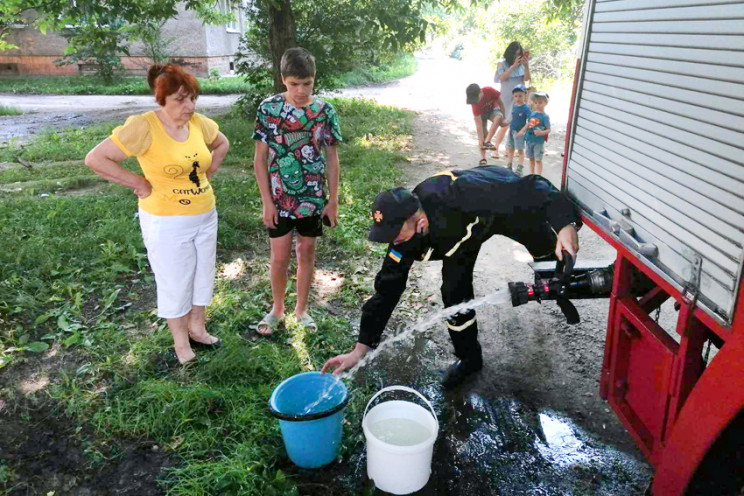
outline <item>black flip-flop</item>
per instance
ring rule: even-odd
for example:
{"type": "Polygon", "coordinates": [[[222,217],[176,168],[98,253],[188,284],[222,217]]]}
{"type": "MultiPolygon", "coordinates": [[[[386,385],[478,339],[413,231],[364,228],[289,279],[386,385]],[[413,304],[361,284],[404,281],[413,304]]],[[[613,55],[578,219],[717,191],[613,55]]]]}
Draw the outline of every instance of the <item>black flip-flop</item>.
{"type": "Polygon", "coordinates": [[[177,355],[173,349],[167,351],[163,356],[162,354],[163,361],[167,368],[170,368],[182,366],[187,366],[198,362],[198,356],[186,362],[180,362],[177,355]]]}
{"type": "Polygon", "coordinates": [[[220,339],[213,343],[209,344],[196,341],[189,337],[189,341],[192,348],[204,349],[205,350],[216,350],[222,346],[222,340],[220,339]]]}

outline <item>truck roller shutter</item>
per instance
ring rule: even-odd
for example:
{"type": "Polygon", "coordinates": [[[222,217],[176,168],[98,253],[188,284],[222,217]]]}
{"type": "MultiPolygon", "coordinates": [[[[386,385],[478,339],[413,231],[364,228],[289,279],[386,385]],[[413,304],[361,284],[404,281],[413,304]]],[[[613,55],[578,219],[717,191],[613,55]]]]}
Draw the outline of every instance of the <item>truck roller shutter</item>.
{"type": "Polygon", "coordinates": [[[569,194],[599,227],[611,233],[659,274],[680,289],[696,292],[700,308],[726,326],[730,324],[741,279],[744,241],[744,0],[590,0],[568,154],[565,185],[569,194]]]}

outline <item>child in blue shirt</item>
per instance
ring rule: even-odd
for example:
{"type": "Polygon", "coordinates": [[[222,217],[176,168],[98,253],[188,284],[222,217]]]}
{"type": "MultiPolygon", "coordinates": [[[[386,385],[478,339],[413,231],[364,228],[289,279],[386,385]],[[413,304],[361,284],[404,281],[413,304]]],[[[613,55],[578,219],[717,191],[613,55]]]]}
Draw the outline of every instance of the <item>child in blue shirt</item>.
{"type": "Polygon", "coordinates": [[[525,139],[523,135],[519,135],[520,130],[524,127],[531,112],[530,106],[526,104],[526,90],[525,86],[520,84],[514,87],[512,91],[512,102],[513,100],[511,119],[506,146],[507,156],[507,168],[511,170],[513,166],[513,158],[515,149],[518,150],[518,165],[515,172],[519,175],[522,175],[524,160],[525,139]]]}
{"type": "Polygon", "coordinates": [[[525,137],[526,156],[530,161],[530,174],[542,175],[542,162],[544,151],[544,144],[550,132],[550,125],[549,116],[543,112],[548,102],[548,97],[547,93],[541,92],[537,92],[532,95],[531,101],[533,110],[529,115],[527,122],[518,134],[525,137]]]}

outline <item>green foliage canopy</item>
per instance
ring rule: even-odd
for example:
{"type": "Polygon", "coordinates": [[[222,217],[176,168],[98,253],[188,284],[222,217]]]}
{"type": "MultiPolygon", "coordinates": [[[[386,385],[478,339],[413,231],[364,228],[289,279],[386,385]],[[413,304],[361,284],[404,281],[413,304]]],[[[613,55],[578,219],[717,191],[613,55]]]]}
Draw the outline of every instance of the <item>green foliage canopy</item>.
{"type": "MultiPolygon", "coordinates": [[[[403,51],[411,51],[424,41],[428,25],[422,14],[423,0],[292,0],[291,7],[295,28],[293,36],[295,44],[308,49],[316,56],[318,77],[315,85],[320,88],[331,88],[336,86],[335,78],[342,73],[349,71],[362,64],[377,64],[403,51]]],[[[259,93],[271,92],[271,81],[269,76],[273,68],[269,63],[272,59],[271,30],[275,28],[269,10],[275,2],[271,0],[256,0],[248,13],[250,27],[241,46],[241,57],[238,71],[249,79],[251,85],[259,88],[259,93]]]]}
{"type": "MultiPolygon", "coordinates": [[[[255,101],[279,89],[277,61],[286,47],[298,45],[307,48],[315,55],[317,63],[316,87],[327,89],[336,87],[338,75],[363,65],[376,65],[404,52],[410,53],[426,41],[427,34],[435,30],[446,31],[447,19],[470,19],[471,23],[463,22],[460,29],[471,29],[475,18],[493,4],[506,6],[507,2],[499,3],[489,0],[254,0],[247,12],[250,28],[243,40],[238,56],[238,71],[255,90],[249,99],[255,101]],[[272,40],[280,40],[284,46],[272,46],[272,40]],[[282,36],[276,36],[282,30],[282,36]]],[[[580,10],[584,0],[540,0],[546,5],[539,13],[563,26],[580,10]]]]}
{"type": "Polygon", "coordinates": [[[474,7],[447,12],[433,10],[429,13],[431,23],[437,25],[442,42],[449,53],[456,57],[471,56],[488,61],[494,69],[503,58],[503,53],[510,41],[518,41],[531,52],[530,66],[534,84],[545,86],[571,76],[575,59],[574,48],[580,35],[584,0],[512,0],[508,2],[489,0],[474,7]]]}
{"type": "MultiPolygon", "coordinates": [[[[34,26],[44,33],[48,31],[59,31],[68,41],[64,58],[57,62],[64,64],[82,62],[93,63],[106,83],[111,81],[114,73],[120,66],[120,56],[128,54],[127,41],[141,41],[152,44],[152,26],[160,27],[166,21],[177,16],[178,0],[30,0],[0,0],[0,51],[15,47],[2,40],[7,36],[8,28],[14,24],[27,24],[32,17],[34,26]]],[[[192,10],[206,23],[225,23],[232,19],[232,14],[226,14],[216,10],[214,0],[185,0],[185,8],[192,10]]]]}

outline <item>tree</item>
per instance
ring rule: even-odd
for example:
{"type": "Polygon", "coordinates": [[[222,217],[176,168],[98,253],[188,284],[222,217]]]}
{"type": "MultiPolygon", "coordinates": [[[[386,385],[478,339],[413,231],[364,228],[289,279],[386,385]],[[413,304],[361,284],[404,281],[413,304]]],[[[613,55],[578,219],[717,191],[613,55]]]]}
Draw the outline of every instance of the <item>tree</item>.
{"type": "Polygon", "coordinates": [[[110,12],[106,15],[89,19],[85,17],[79,18],[77,24],[66,28],[62,32],[62,36],[69,41],[62,58],[55,61],[56,65],[65,65],[79,63],[85,63],[95,66],[96,74],[101,77],[105,84],[110,84],[113,80],[116,71],[122,69],[120,55],[128,55],[129,51],[124,42],[127,38],[124,28],[124,21],[114,12],[110,12]]]}
{"type": "MultiPolygon", "coordinates": [[[[151,26],[159,26],[177,15],[178,0],[0,0],[0,29],[8,23],[25,22],[24,15],[29,11],[35,11],[38,17],[33,21],[35,26],[42,31],[61,31],[69,43],[63,63],[86,61],[94,62],[104,80],[109,80],[120,63],[120,56],[128,53],[125,42],[138,40],[147,43],[148,39],[138,38],[147,34],[152,34],[151,26]],[[131,26],[142,26],[141,30],[131,26]]],[[[205,23],[222,24],[234,19],[231,13],[220,13],[214,9],[214,0],[185,0],[186,10],[193,10],[205,23]]],[[[0,30],[0,41],[2,39],[4,30],[0,30]]],[[[240,0],[228,0],[237,4],[240,0]]]]}
{"type": "Polygon", "coordinates": [[[424,41],[428,23],[424,18],[422,8],[429,0],[256,0],[248,12],[250,28],[241,45],[238,70],[258,92],[271,89],[265,83],[265,79],[270,73],[274,91],[283,91],[278,64],[285,49],[294,46],[303,46],[314,54],[318,63],[317,87],[328,88],[334,87],[334,76],[353,68],[360,63],[377,63],[381,58],[411,49],[424,41]]]}
{"type": "Polygon", "coordinates": [[[268,24],[268,35],[267,40],[269,52],[271,56],[273,71],[273,79],[275,89],[282,88],[281,76],[278,69],[280,66],[281,57],[285,50],[296,46],[295,35],[295,19],[292,7],[291,0],[276,0],[267,2],[268,24]]]}
{"type": "Polygon", "coordinates": [[[126,27],[127,36],[129,41],[138,41],[142,43],[144,47],[144,52],[146,57],[156,63],[166,63],[169,59],[170,52],[169,47],[175,38],[165,38],[161,32],[166,20],[142,20],[135,24],[131,24],[126,27]]]}
{"type": "Polygon", "coordinates": [[[6,39],[12,26],[19,23],[19,13],[22,8],[19,0],[0,0],[0,52],[19,47],[6,41],[6,39]]]}

